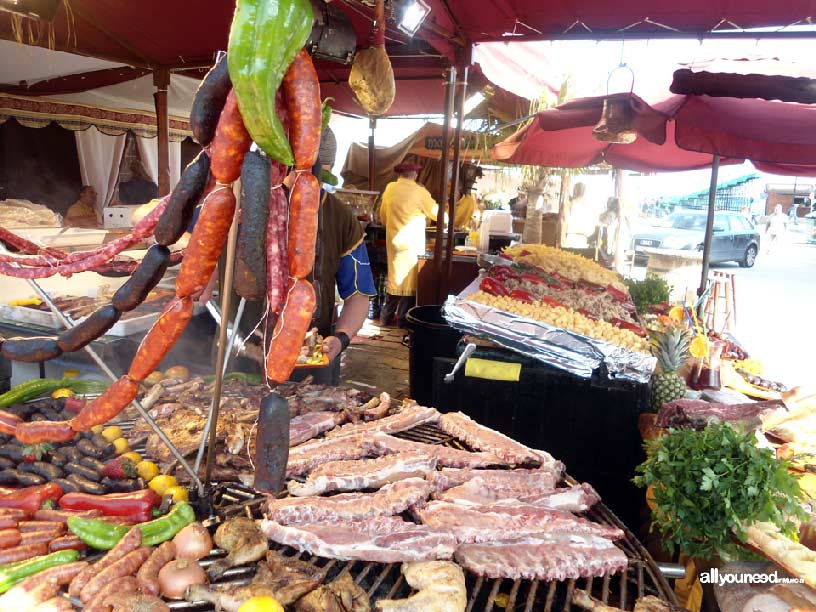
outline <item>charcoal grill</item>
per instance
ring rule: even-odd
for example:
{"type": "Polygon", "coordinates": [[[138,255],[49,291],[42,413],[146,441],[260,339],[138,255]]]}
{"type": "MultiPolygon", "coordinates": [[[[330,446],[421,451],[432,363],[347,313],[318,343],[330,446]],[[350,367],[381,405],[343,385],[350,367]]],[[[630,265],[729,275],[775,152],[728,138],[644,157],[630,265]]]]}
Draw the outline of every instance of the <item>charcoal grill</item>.
{"type": "MultiPolygon", "coordinates": [[[[584,590],[605,604],[631,611],[637,598],[652,594],[667,602],[677,605],[673,591],[646,550],[618,518],[601,502],[585,515],[598,523],[620,527],[626,536],[617,543],[627,556],[629,563],[625,573],[601,577],[562,581],[492,579],[465,572],[468,595],[467,611],[543,612],[576,611],[582,609],[571,604],[575,590],[584,590]]],[[[326,583],[348,572],[368,594],[372,602],[382,599],[409,597],[413,590],[404,580],[398,563],[386,564],[374,562],[332,560],[301,553],[290,547],[270,543],[270,547],[289,557],[302,559],[326,570],[326,583]]],[[[212,503],[220,519],[241,514],[261,518],[264,498],[252,490],[236,484],[222,484],[217,487],[212,503]]],[[[404,439],[433,444],[442,444],[465,450],[472,450],[459,441],[432,425],[423,425],[395,435],[404,439]]],[[[255,567],[232,568],[215,584],[240,586],[252,580],[255,567]]],[[[171,610],[211,610],[211,604],[183,602],[169,603],[171,610]]],[[[201,561],[206,566],[225,553],[215,550],[213,555],[201,561]]],[[[574,480],[567,477],[567,483],[574,484],[574,480]]]]}

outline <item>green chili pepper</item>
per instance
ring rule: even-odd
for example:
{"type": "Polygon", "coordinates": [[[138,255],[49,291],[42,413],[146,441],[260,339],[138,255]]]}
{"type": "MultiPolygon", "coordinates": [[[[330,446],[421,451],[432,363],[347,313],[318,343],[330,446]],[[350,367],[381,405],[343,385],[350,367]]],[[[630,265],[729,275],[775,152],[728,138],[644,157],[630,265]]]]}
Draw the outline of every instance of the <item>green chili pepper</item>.
{"type": "MultiPolygon", "coordinates": [[[[169,513],[152,521],[137,524],[142,533],[142,545],[153,546],[170,539],[176,535],[182,528],[195,521],[195,512],[190,504],[182,502],[173,507],[169,513]]],[[[74,516],[68,518],[68,528],[86,544],[96,549],[110,550],[131,530],[131,526],[112,525],[108,522],[96,519],[88,519],[74,516]]]]}
{"type": "Polygon", "coordinates": [[[80,555],[79,551],[73,550],[65,550],[45,555],[32,558],[21,562],[11,563],[0,567],[0,593],[6,592],[16,584],[28,577],[50,568],[76,561],[80,555]]]}
{"type": "Polygon", "coordinates": [[[295,56],[308,40],[313,21],[313,12],[309,0],[238,0],[231,28],[227,57],[230,76],[245,126],[255,142],[272,158],[288,166],[294,163],[293,155],[282,124],[276,113],[275,97],[284,75],[295,56]]]}

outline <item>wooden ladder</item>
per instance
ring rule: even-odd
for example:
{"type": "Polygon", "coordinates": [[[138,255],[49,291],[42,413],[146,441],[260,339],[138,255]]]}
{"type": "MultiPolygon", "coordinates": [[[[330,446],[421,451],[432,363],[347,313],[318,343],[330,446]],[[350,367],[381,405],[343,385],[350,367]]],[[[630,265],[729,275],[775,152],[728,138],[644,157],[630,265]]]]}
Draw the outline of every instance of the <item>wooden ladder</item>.
{"type": "Polygon", "coordinates": [[[736,325],[736,294],[735,273],[724,271],[713,271],[710,276],[711,290],[705,309],[705,318],[707,329],[718,332],[727,331],[733,331],[736,325]],[[720,318],[725,317],[720,326],[720,318]]]}

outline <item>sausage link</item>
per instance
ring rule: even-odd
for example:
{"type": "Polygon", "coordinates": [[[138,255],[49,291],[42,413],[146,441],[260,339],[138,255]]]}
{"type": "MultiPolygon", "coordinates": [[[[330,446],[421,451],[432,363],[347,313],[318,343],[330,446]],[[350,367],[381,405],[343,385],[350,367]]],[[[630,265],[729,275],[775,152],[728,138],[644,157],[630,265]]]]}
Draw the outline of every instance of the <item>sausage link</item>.
{"type": "Polygon", "coordinates": [[[79,350],[87,345],[92,341],[102,336],[116,324],[122,313],[112,305],[108,304],[98,309],[75,327],[68,329],[59,335],[57,339],[58,346],[63,353],[73,352],[79,350]]]}
{"type": "Polygon", "coordinates": [[[199,295],[208,283],[227,240],[229,230],[232,223],[236,205],[235,197],[230,187],[219,186],[206,196],[200,215],[192,233],[176,282],[176,296],[182,298],[199,295]]]}
{"type": "MultiPolygon", "coordinates": [[[[288,203],[285,190],[281,185],[271,189],[269,205],[270,210],[267,227],[267,298],[269,311],[276,315],[280,312],[286,287],[286,281],[288,277],[287,244],[288,212],[288,203]]],[[[273,163],[273,167],[277,164],[273,163]]]]}
{"type": "Polygon", "coordinates": [[[16,429],[15,436],[18,441],[24,444],[37,444],[45,442],[64,442],[72,439],[76,434],[76,430],[73,429],[70,421],[32,421],[20,423],[16,429]]]}
{"type": "Polygon", "coordinates": [[[202,151],[185,169],[173,190],[167,206],[154,231],[154,236],[159,245],[168,246],[177,242],[184,233],[192,220],[196,206],[205,190],[210,169],[210,159],[206,152],[202,151]]]}
{"type": "Polygon", "coordinates": [[[66,523],[53,521],[32,520],[34,521],[22,521],[18,523],[18,529],[23,533],[40,532],[45,531],[56,532],[60,534],[64,533],[66,529],[66,523]]]}
{"type": "Polygon", "coordinates": [[[266,235],[269,215],[270,187],[270,166],[268,160],[258,152],[249,152],[243,162],[241,177],[241,220],[238,230],[234,278],[234,288],[238,295],[249,300],[262,300],[266,293],[266,256],[267,252],[266,235]]]}
{"type": "Polygon", "coordinates": [[[154,595],[159,595],[158,574],[160,569],[165,565],[175,559],[176,553],[176,548],[172,541],[166,541],[153,551],[149,558],[138,571],[136,576],[142,591],[154,595]]]}
{"type": "MultiPolygon", "coordinates": [[[[27,518],[31,514],[24,510],[15,508],[0,508],[0,518],[13,518],[19,520],[23,520],[27,518]]],[[[2,489],[2,493],[1,491],[0,494],[4,494],[14,492],[16,489],[2,489]]]]}
{"type": "Polygon", "coordinates": [[[16,529],[20,519],[18,517],[10,516],[0,516],[0,529],[16,529]]]}
{"type": "Polygon", "coordinates": [[[80,551],[85,550],[89,547],[77,536],[71,535],[66,535],[55,538],[48,544],[49,552],[55,552],[63,550],[76,550],[80,551]]]}
{"type": "Polygon", "coordinates": [[[57,342],[57,339],[53,337],[32,337],[30,338],[13,338],[4,341],[0,347],[0,353],[4,357],[13,361],[28,362],[32,363],[46,361],[59,356],[62,352],[57,342]]]}
{"type": "Polygon", "coordinates": [[[311,272],[314,265],[320,198],[320,188],[319,183],[315,177],[309,173],[301,173],[297,177],[290,196],[290,209],[288,243],[288,264],[290,277],[301,279],[306,278],[311,272]]]}
{"type": "Polygon", "coordinates": [[[152,548],[147,546],[143,546],[127,554],[117,561],[111,564],[97,574],[81,591],[79,597],[83,603],[87,603],[109,582],[115,579],[131,575],[137,571],[150,555],[152,548]]]}
{"type": "Polygon", "coordinates": [[[198,88],[191,107],[189,119],[190,128],[196,141],[203,147],[207,146],[212,141],[219,117],[232,86],[228,70],[227,55],[222,55],[218,62],[214,65],[204,78],[198,88]]]}
{"type": "Polygon", "coordinates": [[[295,167],[299,170],[310,170],[315,163],[319,149],[322,118],[319,79],[311,58],[306,50],[301,50],[295,57],[287,70],[282,83],[287,103],[287,109],[290,122],[290,140],[295,160],[295,167]]]}
{"type": "Polygon", "coordinates": [[[87,567],[74,577],[69,586],[68,593],[73,597],[78,597],[83,589],[88,585],[90,581],[102,571],[124,557],[128,554],[136,550],[141,546],[142,536],[141,530],[137,528],[133,528],[106,554],[94,564],[87,567]]]}
{"type": "Polygon", "coordinates": [[[0,433],[11,435],[14,435],[17,425],[23,420],[18,416],[3,410],[0,410],[0,433]]]}
{"type": "Polygon", "coordinates": [[[164,274],[170,261],[170,252],[167,247],[159,244],[150,247],[136,269],[131,276],[114,294],[111,301],[112,306],[121,312],[129,312],[135,308],[144,301],[149,293],[160,281],[164,274]]]}
{"type": "Polygon", "coordinates": [[[169,302],[164,311],[143,339],[131,364],[127,377],[134,382],[138,390],[138,382],[142,381],[156,369],[180,336],[192,316],[193,310],[192,298],[186,297],[182,299],[176,298],[169,302]]]}
{"type": "Polygon", "coordinates": [[[75,431],[86,431],[97,425],[103,424],[110,420],[120,413],[136,396],[139,386],[138,382],[132,380],[127,376],[122,376],[98,397],[83,407],[79,414],[68,422],[75,431]]]}
{"type": "Polygon", "coordinates": [[[135,577],[131,576],[116,579],[105,585],[83,609],[83,612],[110,612],[111,605],[104,604],[104,600],[109,596],[113,594],[128,593],[136,593],[139,588],[139,583],[135,577]]]}
{"type": "Polygon", "coordinates": [[[33,518],[38,521],[47,521],[53,523],[67,523],[68,518],[75,516],[83,518],[95,518],[101,516],[102,512],[98,510],[68,510],[42,509],[34,513],[33,518]]]}
{"type": "Polygon", "coordinates": [[[252,140],[244,125],[234,92],[230,91],[220,115],[211,147],[211,172],[218,182],[224,184],[230,184],[239,178],[244,157],[250,147],[252,140]]]}
{"type": "Polygon", "coordinates": [[[19,530],[15,528],[9,528],[0,530],[0,549],[5,549],[14,547],[20,544],[22,536],[19,530]]]}
{"type": "Polygon", "coordinates": [[[87,561],[76,561],[70,563],[46,569],[20,582],[19,586],[27,586],[35,584],[40,581],[52,581],[61,586],[69,584],[73,578],[90,565],[87,561]]]}
{"type": "Polygon", "coordinates": [[[313,287],[308,281],[300,279],[294,279],[290,284],[283,310],[276,324],[270,345],[266,363],[266,374],[269,379],[279,383],[286,382],[293,370],[300,352],[304,339],[312,320],[316,297],[313,287]]]}
{"type": "Polygon", "coordinates": [[[47,554],[48,550],[46,544],[33,544],[29,545],[21,545],[14,547],[0,550],[0,565],[21,561],[34,557],[47,554]]]}

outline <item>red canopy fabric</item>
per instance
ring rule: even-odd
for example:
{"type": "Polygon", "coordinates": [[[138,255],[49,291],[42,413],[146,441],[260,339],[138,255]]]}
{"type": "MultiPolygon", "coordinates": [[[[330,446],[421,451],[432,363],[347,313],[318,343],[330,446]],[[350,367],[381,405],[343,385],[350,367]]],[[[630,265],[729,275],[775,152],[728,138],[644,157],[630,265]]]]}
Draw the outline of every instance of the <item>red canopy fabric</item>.
{"type": "Polygon", "coordinates": [[[591,132],[601,117],[605,97],[585,98],[539,113],[530,124],[493,148],[492,158],[509,163],[558,167],[583,167],[605,161],[614,166],[637,171],[662,171],[698,169],[710,166],[714,154],[721,155],[721,164],[742,163],[743,159],[757,160],[759,169],[778,174],[813,175],[816,170],[816,106],[743,99],[673,96],[651,107],[634,94],[615,94],[609,99],[625,99],[634,113],[637,140],[630,144],[611,144],[598,141],[591,132]]]}

